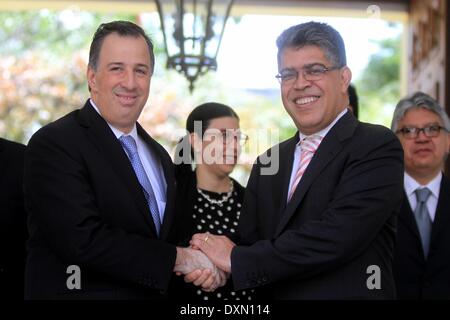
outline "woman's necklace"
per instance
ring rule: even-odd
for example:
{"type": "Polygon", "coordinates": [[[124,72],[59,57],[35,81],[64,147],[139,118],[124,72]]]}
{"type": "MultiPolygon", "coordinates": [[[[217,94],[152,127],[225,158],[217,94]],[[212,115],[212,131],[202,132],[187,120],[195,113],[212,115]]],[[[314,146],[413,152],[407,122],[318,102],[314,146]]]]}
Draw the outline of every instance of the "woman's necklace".
{"type": "Polygon", "coordinates": [[[201,189],[197,188],[198,193],[210,203],[213,204],[217,205],[221,207],[222,207],[224,202],[225,202],[231,197],[232,193],[234,190],[234,185],[232,180],[230,178],[230,189],[228,193],[225,195],[221,197],[223,198],[219,200],[213,199],[210,198],[209,195],[205,194],[201,189]]]}

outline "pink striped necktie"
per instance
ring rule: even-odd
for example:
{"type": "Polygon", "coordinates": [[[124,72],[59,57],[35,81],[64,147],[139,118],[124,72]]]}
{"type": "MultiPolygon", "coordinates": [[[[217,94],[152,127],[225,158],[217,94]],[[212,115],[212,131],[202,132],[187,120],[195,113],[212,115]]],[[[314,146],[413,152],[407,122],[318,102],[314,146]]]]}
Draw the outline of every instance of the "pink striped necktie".
{"type": "Polygon", "coordinates": [[[322,140],[322,137],[318,135],[314,135],[304,138],[300,143],[301,155],[300,159],[300,163],[291,188],[289,194],[288,198],[288,202],[289,202],[306,169],[315,153],[320,144],[322,140]]]}

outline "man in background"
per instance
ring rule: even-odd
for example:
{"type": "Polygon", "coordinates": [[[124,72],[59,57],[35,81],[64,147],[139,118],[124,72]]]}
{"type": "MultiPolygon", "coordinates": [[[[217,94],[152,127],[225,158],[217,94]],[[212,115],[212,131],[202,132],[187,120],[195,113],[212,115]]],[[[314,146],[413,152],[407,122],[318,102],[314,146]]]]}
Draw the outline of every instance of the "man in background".
{"type": "Polygon", "coordinates": [[[405,195],[398,221],[397,239],[394,263],[394,272],[398,299],[450,299],[450,180],[443,172],[445,162],[449,153],[450,141],[450,122],[448,116],[438,102],[426,94],[418,92],[399,101],[394,112],[392,123],[392,129],[397,135],[403,147],[405,168],[404,181],[404,189],[405,195]]]}

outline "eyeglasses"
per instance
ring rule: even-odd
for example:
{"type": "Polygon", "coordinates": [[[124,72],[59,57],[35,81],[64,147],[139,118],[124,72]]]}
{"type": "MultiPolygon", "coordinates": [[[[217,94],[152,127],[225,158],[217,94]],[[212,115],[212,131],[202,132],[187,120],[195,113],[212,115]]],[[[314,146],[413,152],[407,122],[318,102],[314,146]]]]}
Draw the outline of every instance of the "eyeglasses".
{"type": "Polygon", "coordinates": [[[245,145],[248,140],[248,135],[245,134],[241,132],[233,132],[233,130],[215,130],[211,132],[206,131],[204,137],[207,136],[213,137],[214,140],[210,139],[206,141],[214,141],[220,142],[224,144],[229,144],[232,142],[238,142],[240,146],[241,146],[245,145]]]}
{"type": "Polygon", "coordinates": [[[408,139],[413,139],[417,138],[420,132],[422,131],[426,137],[432,138],[433,137],[437,137],[440,133],[441,130],[447,131],[444,127],[437,125],[432,125],[425,127],[421,128],[413,127],[405,127],[396,131],[397,134],[402,132],[403,137],[407,138],[408,139]]]}
{"type": "MultiPolygon", "coordinates": [[[[317,81],[322,79],[326,73],[341,68],[337,66],[327,67],[321,64],[313,64],[311,65],[307,65],[301,68],[300,71],[304,79],[308,81],[317,81]]],[[[299,71],[291,68],[281,70],[276,76],[275,76],[281,84],[290,84],[298,79],[299,71]]]]}

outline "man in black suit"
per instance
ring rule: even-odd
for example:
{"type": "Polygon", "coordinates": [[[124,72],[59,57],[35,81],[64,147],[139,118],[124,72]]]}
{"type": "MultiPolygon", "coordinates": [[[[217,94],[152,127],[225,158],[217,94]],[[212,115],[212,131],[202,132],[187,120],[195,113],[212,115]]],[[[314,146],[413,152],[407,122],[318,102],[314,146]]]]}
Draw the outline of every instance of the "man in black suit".
{"type": "Polygon", "coordinates": [[[2,300],[23,300],[25,246],[25,242],[27,237],[26,224],[26,215],[24,206],[23,191],[23,169],[25,146],[21,144],[0,138],[0,246],[0,296],[2,300]]]}
{"type": "Polygon", "coordinates": [[[197,269],[208,268],[207,275],[200,284],[207,290],[212,289],[222,281],[217,270],[204,255],[195,250],[175,247],[172,243],[173,239],[175,184],[171,159],[163,147],[150,137],[137,122],[139,116],[147,100],[154,66],[153,45],[142,29],[131,22],[117,21],[103,24],[97,29],[91,45],[87,75],[91,97],[82,109],[73,112],[39,130],[30,140],[25,157],[25,201],[29,216],[30,239],[28,245],[29,250],[26,269],[25,288],[26,299],[148,299],[165,297],[173,271],[184,273],[197,269]]]}
{"type": "Polygon", "coordinates": [[[283,104],[299,131],[294,137],[275,146],[258,159],[252,170],[247,187],[244,207],[239,225],[240,245],[236,246],[225,237],[201,234],[195,235],[191,243],[207,254],[218,267],[231,273],[235,289],[262,287],[276,299],[389,299],[395,296],[392,266],[396,216],[402,199],[403,162],[401,145],[393,133],[383,127],[359,122],[347,108],[348,102],[347,88],[351,79],[351,72],[346,64],[344,43],[339,33],[327,24],[311,22],[291,27],[283,32],[277,40],[279,75],[283,104]],[[268,159],[279,163],[279,170],[274,174],[266,174],[268,159]]]}
{"type": "Polygon", "coordinates": [[[419,91],[410,96],[400,100],[395,109],[392,124],[392,129],[398,136],[403,147],[405,168],[404,181],[404,189],[405,195],[402,207],[399,215],[396,248],[394,259],[394,273],[397,289],[398,299],[450,299],[450,179],[442,173],[450,148],[450,121],[443,108],[431,97],[419,91]]]}

